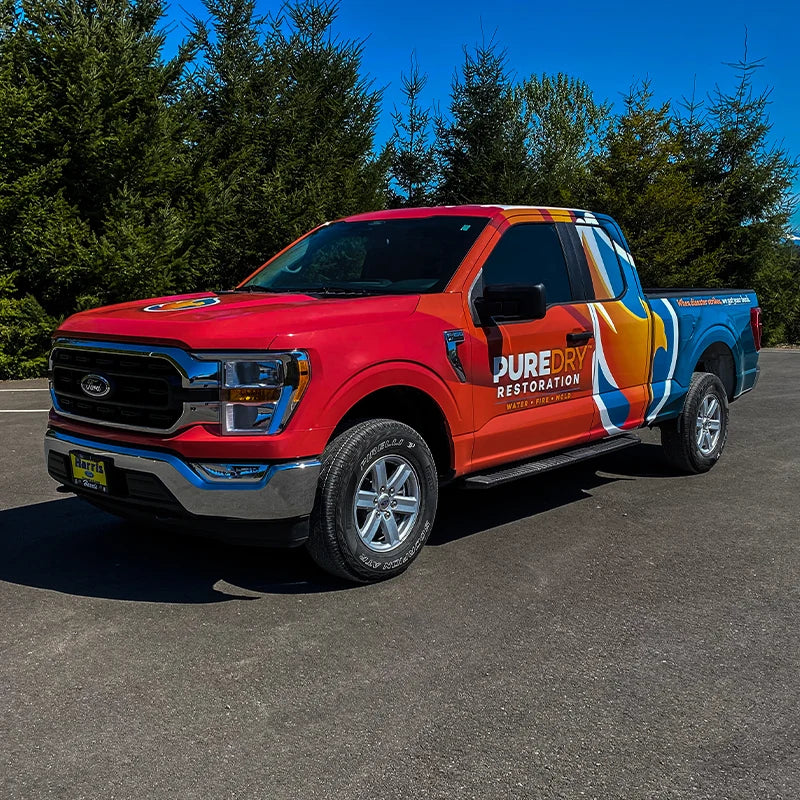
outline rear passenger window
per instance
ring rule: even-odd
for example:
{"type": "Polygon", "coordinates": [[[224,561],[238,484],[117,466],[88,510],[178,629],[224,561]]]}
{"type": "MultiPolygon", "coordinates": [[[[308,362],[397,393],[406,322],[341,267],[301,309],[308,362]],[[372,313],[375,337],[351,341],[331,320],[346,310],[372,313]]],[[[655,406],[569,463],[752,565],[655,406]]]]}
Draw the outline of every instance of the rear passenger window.
{"type": "Polygon", "coordinates": [[[623,294],[625,286],[620,264],[611,239],[605,230],[597,226],[591,225],[576,225],[582,244],[587,263],[596,300],[605,300],[617,298],[623,294]]]}
{"type": "Polygon", "coordinates": [[[505,232],[490,254],[483,268],[483,285],[508,284],[544,284],[548,304],[571,302],[573,298],[565,259],[559,238],[554,225],[543,223],[516,224],[505,232]]]}

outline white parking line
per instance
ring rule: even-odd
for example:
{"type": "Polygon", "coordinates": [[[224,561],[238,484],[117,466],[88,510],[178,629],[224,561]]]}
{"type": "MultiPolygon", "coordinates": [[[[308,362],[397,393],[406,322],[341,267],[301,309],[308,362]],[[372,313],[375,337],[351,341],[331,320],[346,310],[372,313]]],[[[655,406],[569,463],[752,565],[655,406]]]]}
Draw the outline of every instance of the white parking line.
{"type": "Polygon", "coordinates": [[[0,409],[0,413],[41,413],[48,412],[51,410],[48,408],[46,409],[32,409],[4,410],[0,409]]]}
{"type": "Polygon", "coordinates": [[[17,388],[15,389],[0,389],[0,392],[49,392],[49,388],[17,388]]]}

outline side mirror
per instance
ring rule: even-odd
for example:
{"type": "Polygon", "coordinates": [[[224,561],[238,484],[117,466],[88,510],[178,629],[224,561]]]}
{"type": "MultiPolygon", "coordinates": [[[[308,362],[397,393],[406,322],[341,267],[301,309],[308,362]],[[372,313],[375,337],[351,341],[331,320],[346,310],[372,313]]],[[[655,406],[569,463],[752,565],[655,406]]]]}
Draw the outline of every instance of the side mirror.
{"type": "Polygon", "coordinates": [[[475,299],[475,307],[482,325],[489,326],[504,322],[530,321],[544,318],[546,313],[546,290],[543,284],[530,285],[524,284],[498,284],[486,286],[483,292],[483,296],[475,299]]]}

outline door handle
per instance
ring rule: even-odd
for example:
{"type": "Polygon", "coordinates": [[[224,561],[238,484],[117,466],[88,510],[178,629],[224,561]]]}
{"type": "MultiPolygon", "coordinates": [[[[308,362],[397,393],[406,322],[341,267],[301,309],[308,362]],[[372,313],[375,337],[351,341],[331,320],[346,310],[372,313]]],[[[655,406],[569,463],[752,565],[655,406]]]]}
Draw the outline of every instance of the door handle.
{"type": "Polygon", "coordinates": [[[587,343],[590,340],[594,338],[594,334],[592,330],[572,333],[568,333],[566,336],[567,345],[573,346],[587,343]]]}

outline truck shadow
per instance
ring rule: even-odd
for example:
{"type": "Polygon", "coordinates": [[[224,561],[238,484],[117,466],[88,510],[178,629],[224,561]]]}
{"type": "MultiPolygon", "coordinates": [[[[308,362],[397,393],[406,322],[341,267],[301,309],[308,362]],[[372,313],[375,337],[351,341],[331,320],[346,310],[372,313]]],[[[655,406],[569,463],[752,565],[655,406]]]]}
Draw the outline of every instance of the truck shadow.
{"type": "MultiPolygon", "coordinates": [[[[210,540],[165,533],[122,522],[73,497],[0,511],[0,581],[81,596],[145,602],[176,603],[210,603],[257,599],[258,594],[304,594],[348,589],[350,585],[331,578],[318,569],[303,549],[281,550],[235,546],[210,540]]],[[[660,447],[643,445],[620,454],[488,491],[468,491],[455,485],[442,492],[437,523],[428,545],[440,546],[589,497],[592,490],[606,483],[653,475],[667,477],[674,473],[659,459],[660,447]]]]}
{"type": "Polygon", "coordinates": [[[663,457],[661,445],[643,443],[636,446],[581,464],[510,483],[491,490],[466,490],[456,483],[441,492],[436,525],[428,542],[429,546],[443,545],[479,532],[540,514],[552,509],[570,504],[591,496],[591,490],[608,483],[639,478],[668,478],[679,476],[663,457]]]}

